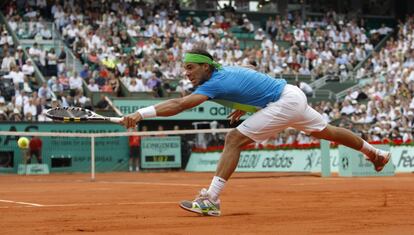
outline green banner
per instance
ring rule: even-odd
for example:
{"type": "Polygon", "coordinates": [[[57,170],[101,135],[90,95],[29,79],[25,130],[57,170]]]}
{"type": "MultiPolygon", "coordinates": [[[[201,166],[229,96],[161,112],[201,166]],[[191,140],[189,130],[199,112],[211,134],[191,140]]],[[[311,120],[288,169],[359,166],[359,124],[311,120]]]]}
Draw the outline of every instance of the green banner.
{"type": "MultiPolygon", "coordinates": [[[[414,172],[414,146],[391,146],[375,145],[382,149],[391,151],[392,160],[384,169],[381,173],[375,172],[373,164],[365,159],[361,153],[342,146],[338,148],[330,149],[330,168],[331,172],[337,172],[341,171],[341,175],[348,176],[389,175],[393,174],[393,169],[395,165],[395,172],[414,172]],[[342,156],[339,154],[341,149],[342,156]]],[[[310,149],[306,150],[268,150],[246,151],[242,151],[237,171],[298,171],[321,172],[321,154],[320,149],[310,149]],[[289,161],[292,164],[284,164],[289,161]]],[[[220,152],[207,152],[205,153],[192,153],[185,171],[215,171],[221,154],[220,152]]]]}
{"type": "Polygon", "coordinates": [[[181,168],[181,140],[180,136],[170,136],[168,137],[143,137],[141,143],[141,167],[145,169],[146,168],[181,168]]]}
{"type": "MultiPolygon", "coordinates": [[[[321,168],[321,164],[320,149],[311,149],[309,150],[279,150],[271,151],[267,150],[247,151],[240,152],[241,154],[236,171],[241,172],[318,172],[321,168]]],[[[221,154],[220,152],[212,152],[208,153],[192,153],[186,168],[186,171],[194,171],[198,172],[209,171],[211,172],[216,170],[217,164],[221,154]]],[[[330,151],[331,161],[331,169],[333,172],[337,171],[337,167],[338,151],[335,149],[330,151]]]]}
{"type": "MultiPolygon", "coordinates": [[[[232,109],[211,101],[207,101],[191,109],[185,111],[176,115],[168,117],[162,117],[152,118],[148,120],[227,120],[227,116],[232,112],[232,109]]],[[[142,108],[156,104],[166,100],[155,99],[149,100],[134,100],[118,99],[114,99],[113,102],[116,107],[125,115],[132,113],[141,108],[142,108]]],[[[245,119],[250,114],[247,114],[240,119],[245,119]]]]}
{"type": "MultiPolygon", "coordinates": [[[[39,137],[42,141],[42,149],[41,154],[43,163],[47,164],[50,168],[50,172],[89,172],[91,163],[91,138],[69,137],[61,137],[51,136],[49,137],[39,137]]],[[[96,171],[100,172],[111,171],[126,171],[128,167],[129,150],[127,137],[107,137],[103,138],[95,138],[95,157],[96,171]]],[[[103,133],[122,132],[126,129],[116,124],[100,124],[70,123],[66,124],[60,123],[9,123],[7,124],[0,124],[0,131],[50,132],[63,133],[103,133]]],[[[17,166],[23,162],[22,157],[23,154],[17,145],[18,136],[0,136],[0,172],[17,172],[17,166]]],[[[36,159],[33,155],[31,163],[37,163],[36,159]]],[[[30,139],[32,137],[26,136],[30,139]]]]}

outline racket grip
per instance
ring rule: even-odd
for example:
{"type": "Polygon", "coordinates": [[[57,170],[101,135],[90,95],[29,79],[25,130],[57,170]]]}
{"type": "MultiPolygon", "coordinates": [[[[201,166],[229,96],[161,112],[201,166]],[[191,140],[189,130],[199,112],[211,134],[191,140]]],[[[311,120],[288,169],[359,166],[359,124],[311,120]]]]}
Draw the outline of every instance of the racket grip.
{"type": "Polygon", "coordinates": [[[119,123],[121,122],[123,118],[115,117],[110,117],[109,120],[110,122],[119,123]]]}

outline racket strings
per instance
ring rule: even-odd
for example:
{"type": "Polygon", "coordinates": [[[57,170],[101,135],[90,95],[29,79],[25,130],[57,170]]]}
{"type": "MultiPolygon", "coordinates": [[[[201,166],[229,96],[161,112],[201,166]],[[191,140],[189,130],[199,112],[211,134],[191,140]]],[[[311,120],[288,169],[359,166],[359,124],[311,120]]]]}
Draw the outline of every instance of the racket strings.
{"type": "Polygon", "coordinates": [[[79,118],[88,117],[92,115],[87,111],[80,109],[57,109],[55,110],[51,110],[50,114],[57,117],[64,117],[79,118]]]}

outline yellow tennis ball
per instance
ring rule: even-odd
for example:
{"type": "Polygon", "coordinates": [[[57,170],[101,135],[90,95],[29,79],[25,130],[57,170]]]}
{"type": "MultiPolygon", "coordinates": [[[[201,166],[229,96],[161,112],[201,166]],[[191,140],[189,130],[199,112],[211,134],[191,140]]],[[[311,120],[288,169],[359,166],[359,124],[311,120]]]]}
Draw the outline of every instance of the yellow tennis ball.
{"type": "Polygon", "coordinates": [[[20,137],[18,140],[18,144],[19,148],[26,149],[24,148],[28,148],[29,143],[29,139],[25,137],[20,137]]]}

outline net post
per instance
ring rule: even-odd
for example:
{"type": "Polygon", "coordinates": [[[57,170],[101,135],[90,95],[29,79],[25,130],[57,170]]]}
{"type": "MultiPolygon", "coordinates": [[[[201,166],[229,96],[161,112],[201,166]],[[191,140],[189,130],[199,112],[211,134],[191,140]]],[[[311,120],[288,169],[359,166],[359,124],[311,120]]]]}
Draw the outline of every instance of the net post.
{"type": "Polygon", "coordinates": [[[321,176],[324,177],[329,177],[331,176],[330,163],[330,141],[325,140],[321,139],[320,141],[321,157],[321,176]]]}
{"type": "Polygon", "coordinates": [[[91,136],[91,181],[94,181],[95,179],[95,136],[91,136]]]}

